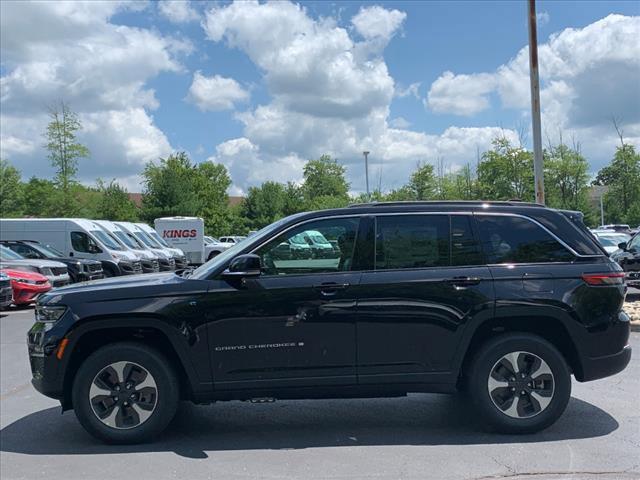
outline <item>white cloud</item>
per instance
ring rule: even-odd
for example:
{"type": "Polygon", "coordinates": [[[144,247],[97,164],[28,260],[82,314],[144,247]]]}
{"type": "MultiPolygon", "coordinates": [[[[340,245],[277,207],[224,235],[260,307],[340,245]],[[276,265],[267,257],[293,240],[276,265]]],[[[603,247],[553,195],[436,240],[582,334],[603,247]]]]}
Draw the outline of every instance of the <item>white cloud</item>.
{"type": "Polygon", "coordinates": [[[198,20],[200,17],[197,11],[193,8],[188,0],[163,0],[158,3],[159,12],[170,21],[174,23],[186,23],[192,21],[198,20]]]}
{"type": "Polygon", "coordinates": [[[419,89],[421,85],[420,81],[410,84],[407,88],[403,88],[397,84],[395,91],[395,96],[401,98],[412,96],[416,98],[416,99],[420,99],[419,89]]]}
{"type": "Polygon", "coordinates": [[[388,10],[379,6],[373,6],[369,7],[361,7],[358,13],[352,19],[352,23],[358,33],[367,39],[381,38],[388,42],[393,36],[402,24],[406,17],[406,13],[396,10],[388,10]]]}
{"type": "Polygon", "coordinates": [[[411,122],[402,117],[398,117],[391,119],[389,123],[391,127],[401,129],[405,129],[411,126],[411,122]]]}
{"type": "Polygon", "coordinates": [[[454,75],[451,71],[446,71],[431,85],[425,104],[436,113],[450,113],[467,116],[473,115],[488,108],[490,104],[488,96],[496,87],[495,76],[490,74],[454,75]]]}
{"type": "Polygon", "coordinates": [[[199,70],[194,75],[193,80],[187,98],[188,101],[198,106],[201,111],[213,111],[233,109],[235,104],[241,102],[246,102],[249,98],[249,92],[243,88],[238,82],[231,78],[226,78],[219,75],[209,77],[203,76],[199,70]]]}
{"type": "MultiPolygon", "coordinates": [[[[583,28],[568,28],[550,36],[549,41],[539,46],[543,127],[552,138],[561,129],[567,131],[582,143],[583,150],[594,162],[591,167],[598,170],[612,154],[613,148],[605,155],[600,146],[604,143],[615,146],[615,134],[610,122],[612,115],[622,120],[633,139],[640,133],[640,98],[638,84],[640,73],[640,17],[610,15],[583,28]]],[[[472,115],[490,107],[490,94],[497,93],[504,108],[520,109],[527,116],[530,105],[528,47],[523,47],[514,58],[492,72],[457,75],[446,71],[432,84],[429,91],[427,104],[433,111],[463,115],[472,115]]]]}
{"type": "Polygon", "coordinates": [[[537,26],[539,27],[543,27],[547,25],[548,24],[550,20],[550,16],[548,12],[544,11],[540,12],[539,11],[536,15],[537,26]]]}
{"type": "Polygon", "coordinates": [[[345,165],[354,191],[365,190],[362,169],[362,150],[370,150],[372,175],[382,167],[384,188],[398,187],[405,182],[418,161],[428,162],[442,156],[453,166],[475,161],[476,148],[487,149],[495,136],[504,134],[516,140],[515,132],[493,128],[449,128],[441,136],[406,130],[408,122],[400,117],[389,121],[390,104],[395,96],[419,96],[417,83],[397,89],[382,56],[384,47],[400,27],[406,16],[403,12],[375,7],[364,8],[352,19],[353,31],[339,27],[333,19],[312,19],[301,6],[286,2],[271,3],[237,2],[230,5],[214,7],[207,12],[203,26],[209,39],[244,51],[263,73],[272,101],[235,116],[244,126],[244,137],[221,143],[212,159],[228,166],[235,184],[234,191],[246,191],[247,187],[270,179],[298,181],[304,161],[328,153],[345,165]],[[354,30],[363,40],[353,38],[354,30]]]}
{"type": "Polygon", "coordinates": [[[133,4],[129,2],[2,2],[0,16],[3,75],[0,81],[0,95],[2,103],[0,142],[2,155],[17,164],[26,176],[48,172],[42,136],[48,121],[46,106],[61,99],[78,113],[85,129],[78,133],[79,139],[91,149],[92,159],[80,161],[79,176],[83,181],[91,181],[98,176],[110,178],[139,172],[146,161],[169,152],[170,146],[166,136],[155,125],[148,111],[157,108],[159,104],[153,89],[146,87],[147,81],[162,72],[183,72],[178,56],[190,53],[193,47],[188,40],[164,37],[154,31],[109,23],[111,16],[124,9],[146,8],[146,4],[133,4]]]}

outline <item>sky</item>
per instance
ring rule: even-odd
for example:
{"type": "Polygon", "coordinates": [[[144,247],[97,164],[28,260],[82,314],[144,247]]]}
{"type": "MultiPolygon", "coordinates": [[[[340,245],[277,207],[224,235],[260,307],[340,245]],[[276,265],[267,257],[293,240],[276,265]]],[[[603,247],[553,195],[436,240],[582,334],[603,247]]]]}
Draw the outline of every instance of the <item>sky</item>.
{"type": "MultiPolygon", "coordinates": [[[[80,161],[77,178],[90,186],[97,178],[118,180],[131,192],[143,191],[141,173],[146,163],[185,150],[195,162],[214,161],[227,166],[233,183],[228,193],[238,196],[267,180],[301,182],[304,162],[328,153],[345,166],[353,194],[365,190],[363,150],[369,151],[371,185],[386,190],[401,187],[418,164],[442,161],[449,172],[476,162],[477,153],[487,150],[498,135],[531,147],[527,14],[526,1],[400,2],[202,2],[190,1],[128,2],[84,2],[0,2],[0,155],[20,169],[24,178],[54,176],[43,146],[49,105],[63,99],[78,114],[83,126],[77,138],[91,149],[91,157],[80,161]]],[[[619,140],[610,120],[617,119],[626,141],[640,147],[640,2],[537,1],[543,143],[563,141],[580,148],[594,174],[611,160],[619,140]]]]}

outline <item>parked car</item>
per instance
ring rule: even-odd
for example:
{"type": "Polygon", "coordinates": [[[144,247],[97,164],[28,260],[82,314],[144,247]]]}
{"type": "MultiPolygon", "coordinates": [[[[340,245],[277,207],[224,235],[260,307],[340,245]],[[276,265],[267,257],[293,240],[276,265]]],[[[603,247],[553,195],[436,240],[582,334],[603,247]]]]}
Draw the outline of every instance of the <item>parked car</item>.
{"type": "Polygon", "coordinates": [[[158,234],[152,227],[144,223],[135,223],[134,225],[138,227],[147,234],[157,247],[161,248],[167,252],[173,257],[175,264],[175,269],[182,269],[189,267],[185,253],[179,248],[172,247],[161,237],[158,234]]]}
{"type": "Polygon", "coordinates": [[[0,271],[0,310],[7,308],[12,302],[12,289],[10,277],[2,271],[0,271]]]}
{"type": "Polygon", "coordinates": [[[624,233],[617,232],[614,230],[592,230],[592,232],[596,237],[599,242],[605,249],[607,253],[611,254],[615,252],[619,249],[618,245],[621,243],[627,243],[631,238],[631,236],[624,233]]]}
{"type": "Polygon", "coordinates": [[[56,261],[40,259],[27,259],[5,246],[0,245],[0,269],[10,269],[26,271],[38,273],[46,277],[54,288],[66,285],[70,283],[70,278],[66,265],[60,262],[56,261]]]}
{"type": "Polygon", "coordinates": [[[604,225],[599,227],[598,230],[612,230],[616,232],[619,232],[629,234],[633,231],[632,230],[628,224],[610,224],[608,225],[604,225]]]}
{"type": "Polygon", "coordinates": [[[114,222],[103,220],[95,220],[94,222],[98,225],[120,245],[126,250],[137,256],[140,260],[142,273],[156,273],[160,271],[159,261],[158,256],[148,249],[132,235],[125,231],[114,222]]]}
{"type": "Polygon", "coordinates": [[[52,287],[47,277],[38,273],[34,272],[12,269],[4,269],[3,273],[9,277],[11,283],[12,293],[12,303],[17,306],[28,305],[34,302],[39,295],[50,291],[52,287]]]}
{"type": "Polygon", "coordinates": [[[0,219],[0,240],[31,240],[52,246],[69,257],[75,258],[96,260],[101,262],[105,276],[109,277],[113,276],[137,274],[142,273],[141,265],[137,256],[123,248],[115,241],[98,225],[94,222],[86,219],[51,218],[49,219],[0,219]]]}
{"type": "Polygon", "coordinates": [[[0,244],[5,246],[27,259],[45,259],[57,261],[66,265],[70,277],[71,283],[94,280],[104,278],[101,262],[93,260],[65,257],[64,254],[51,245],[44,245],[34,241],[1,241],[0,244]]]}
{"type": "Polygon", "coordinates": [[[629,242],[618,244],[619,249],[612,255],[612,259],[619,263],[627,275],[627,284],[640,289],[640,233],[637,233],[629,242]]]}
{"type": "Polygon", "coordinates": [[[144,231],[134,224],[130,222],[114,222],[123,230],[134,239],[135,239],[140,246],[145,248],[158,258],[159,266],[160,271],[173,271],[176,269],[175,262],[172,252],[166,250],[155,243],[144,231]]]}
{"type": "Polygon", "coordinates": [[[233,245],[242,241],[248,237],[245,236],[226,236],[222,237],[219,237],[219,241],[222,243],[228,244],[232,244],[233,245]]]}
{"type": "Polygon", "coordinates": [[[622,268],[608,257],[576,215],[522,202],[400,202],[362,205],[293,215],[270,225],[196,269],[175,274],[116,278],[90,284],[72,285],[38,298],[35,324],[27,336],[35,389],[60,401],[64,410],[73,408],[80,423],[95,437],[113,443],[131,443],[153,439],[169,424],[181,399],[201,403],[229,400],[394,396],[415,392],[450,393],[464,389],[479,420],[504,433],[531,433],[548,427],[561,416],[570,398],[572,375],[581,382],[607,377],[623,370],[630,361],[630,320],[622,309],[626,289],[622,268]],[[280,260],[272,254],[285,241],[311,229],[338,241],[340,252],[335,258],[280,260]]]}

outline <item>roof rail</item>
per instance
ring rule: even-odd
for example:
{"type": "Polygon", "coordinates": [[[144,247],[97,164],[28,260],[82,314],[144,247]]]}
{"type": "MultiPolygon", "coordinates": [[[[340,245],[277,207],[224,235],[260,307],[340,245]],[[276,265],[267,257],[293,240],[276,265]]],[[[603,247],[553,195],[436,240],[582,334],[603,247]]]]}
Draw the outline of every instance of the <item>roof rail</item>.
{"type": "Polygon", "coordinates": [[[428,200],[426,201],[385,201],[379,202],[375,201],[371,202],[356,203],[348,205],[349,208],[369,206],[374,207],[413,205],[450,205],[448,206],[462,205],[466,206],[481,205],[511,206],[526,207],[543,207],[543,205],[535,203],[519,201],[518,200],[502,201],[463,200],[428,200]]]}

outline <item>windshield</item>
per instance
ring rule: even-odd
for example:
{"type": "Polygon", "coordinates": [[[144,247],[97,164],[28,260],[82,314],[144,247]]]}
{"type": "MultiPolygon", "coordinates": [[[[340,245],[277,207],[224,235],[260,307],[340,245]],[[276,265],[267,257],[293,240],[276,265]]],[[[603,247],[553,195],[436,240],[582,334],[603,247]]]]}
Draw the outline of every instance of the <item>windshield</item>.
{"type": "Polygon", "coordinates": [[[147,234],[141,231],[136,231],[131,233],[140,241],[150,248],[160,248],[160,246],[155,243],[147,234]]]}
{"type": "Polygon", "coordinates": [[[110,236],[105,232],[101,230],[94,230],[89,232],[96,238],[104,245],[108,248],[112,250],[123,250],[122,246],[121,246],[110,236]]]}
{"type": "Polygon", "coordinates": [[[121,241],[121,242],[127,246],[132,249],[138,249],[139,245],[134,242],[134,240],[122,231],[118,230],[117,230],[112,233],[121,241]]]}
{"type": "Polygon", "coordinates": [[[610,247],[617,246],[617,244],[612,238],[604,237],[599,237],[598,239],[601,245],[605,247],[610,247]]]}
{"type": "Polygon", "coordinates": [[[2,246],[0,246],[0,260],[22,260],[25,258],[6,247],[2,246]]]}
{"type": "MultiPolygon", "coordinates": [[[[191,278],[198,279],[206,279],[217,269],[241,252],[248,243],[242,242],[233,245],[232,247],[216,256],[193,271],[191,278]]],[[[252,235],[251,240],[258,243],[265,238],[270,236],[270,234],[278,229],[284,224],[305,214],[299,213],[284,218],[273,223],[260,230],[254,235],[252,235]]]]}
{"type": "Polygon", "coordinates": [[[34,244],[30,244],[30,246],[42,253],[46,256],[51,257],[64,257],[64,254],[51,245],[34,244]]]}
{"type": "Polygon", "coordinates": [[[158,244],[163,247],[170,247],[167,242],[158,235],[156,231],[150,231],[146,233],[158,244]]]}

